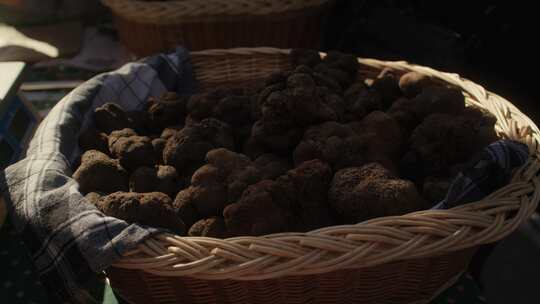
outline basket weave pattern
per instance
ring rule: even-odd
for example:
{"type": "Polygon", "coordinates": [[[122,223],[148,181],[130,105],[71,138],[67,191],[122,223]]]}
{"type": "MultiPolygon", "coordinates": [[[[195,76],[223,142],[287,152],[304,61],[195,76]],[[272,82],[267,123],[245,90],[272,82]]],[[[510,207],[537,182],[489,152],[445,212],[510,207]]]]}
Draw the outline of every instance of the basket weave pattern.
{"type": "MultiPolygon", "coordinates": [[[[506,236],[533,213],[540,199],[540,179],[536,176],[540,168],[540,163],[537,159],[540,133],[534,123],[508,101],[457,75],[439,72],[432,69],[401,62],[386,62],[370,59],[359,59],[363,76],[374,76],[384,69],[389,69],[397,74],[415,70],[461,88],[468,104],[486,109],[498,118],[497,130],[501,136],[527,143],[532,156],[527,164],[515,172],[510,183],[480,201],[446,210],[426,210],[405,215],[377,218],[354,225],[333,226],[306,233],[284,233],[258,237],[242,237],[219,239],[162,234],[150,239],[115,264],[110,273],[112,285],[136,303],[157,303],[183,299],[184,303],[297,303],[355,303],[355,299],[367,303],[423,303],[429,300],[443,287],[463,271],[477,246],[496,241],[506,236]]],[[[287,51],[270,48],[212,50],[192,53],[192,59],[202,91],[220,85],[242,85],[249,84],[273,71],[288,68],[287,51]]]]}
{"type": "Polygon", "coordinates": [[[135,54],[143,56],[170,49],[180,44],[191,50],[222,48],[263,46],[303,48],[319,48],[323,20],[330,0],[260,0],[256,1],[244,0],[205,0],[163,1],[151,2],[131,0],[101,0],[104,4],[111,8],[121,40],[135,54]]]}

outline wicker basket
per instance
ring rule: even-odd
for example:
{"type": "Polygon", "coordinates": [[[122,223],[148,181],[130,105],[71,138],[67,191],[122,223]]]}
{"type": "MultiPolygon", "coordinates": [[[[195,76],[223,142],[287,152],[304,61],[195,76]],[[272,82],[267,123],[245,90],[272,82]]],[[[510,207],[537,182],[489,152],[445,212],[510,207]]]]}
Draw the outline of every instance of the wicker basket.
{"type": "Polygon", "coordinates": [[[122,42],[131,51],[138,55],[142,56],[168,50],[178,45],[182,45],[193,51],[198,50],[221,48],[264,46],[288,48],[319,48],[322,25],[331,0],[210,0],[156,1],[152,2],[132,0],[102,0],[103,3],[112,9],[116,25],[122,42]]]}
{"type": "MultiPolygon", "coordinates": [[[[506,236],[533,213],[540,198],[540,179],[536,176],[540,168],[538,157],[539,129],[522,113],[508,101],[457,75],[439,72],[432,69],[401,62],[385,62],[369,59],[359,59],[363,76],[375,76],[383,69],[389,69],[398,74],[409,71],[424,73],[461,88],[468,103],[488,110],[498,118],[497,131],[504,137],[525,142],[530,148],[532,156],[528,163],[514,173],[511,183],[480,201],[448,210],[428,210],[400,216],[378,218],[355,225],[333,226],[306,233],[286,233],[257,237],[240,237],[225,239],[180,236],[164,234],[149,239],[135,251],[129,253],[107,271],[113,288],[129,301],[135,303],[375,303],[426,303],[451,284],[463,272],[478,245],[496,241],[506,236]]],[[[286,50],[267,48],[212,50],[191,53],[196,73],[203,90],[221,85],[242,85],[251,83],[269,73],[287,67],[286,50]]]]}

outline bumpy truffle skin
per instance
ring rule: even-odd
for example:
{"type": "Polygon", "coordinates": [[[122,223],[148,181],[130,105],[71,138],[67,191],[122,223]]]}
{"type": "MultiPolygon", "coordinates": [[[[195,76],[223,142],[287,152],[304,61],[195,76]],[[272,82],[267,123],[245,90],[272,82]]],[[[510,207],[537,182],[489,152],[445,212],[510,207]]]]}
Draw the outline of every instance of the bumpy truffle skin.
{"type": "Polygon", "coordinates": [[[107,134],[111,133],[112,131],[119,130],[126,128],[131,128],[132,126],[125,111],[118,105],[114,103],[107,103],[95,109],[93,117],[94,117],[94,121],[98,129],[107,134]]]}
{"type": "Polygon", "coordinates": [[[302,65],[313,67],[322,62],[321,58],[318,52],[313,50],[307,49],[292,49],[289,55],[289,62],[293,68],[302,65]]]}
{"type": "Polygon", "coordinates": [[[224,219],[220,217],[212,217],[205,219],[201,220],[192,225],[188,232],[188,236],[196,237],[197,236],[202,237],[223,238],[227,238],[228,234],[224,219]]]}
{"type": "Polygon", "coordinates": [[[198,122],[206,118],[216,118],[226,123],[231,126],[236,147],[241,147],[251,135],[251,129],[254,120],[252,111],[254,110],[254,96],[247,94],[247,90],[238,89],[219,88],[209,92],[193,95],[190,99],[188,106],[189,115],[186,119],[186,125],[190,125],[198,122]]]}
{"type": "Polygon", "coordinates": [[[363,151],[367,149],[367,143],[364,143],[349,126],[335,122],[327,122],[320,125],[314,126],[307,129],[301,142],[295,149],[293,153],[294,162],[297,166],[305,161],[315,159],[321,159],[329,163],[335,168],[339,168],[352,165],[359,165],[365,162],[363,151]]]}
{"type": "Polygon", "coordinates": [[[378,111],[373,111],[357,124],[353,123],[352,125],[356,132],[370,137],[370,141],[369,150],[367,158],[371,160],[376,160],[380,156],[386,159],[396,160],[399,156],[404,139],[398,122],[389,115],[384,112],[378,111]]]}
{"type": "Polygon", "coordinates": [[[415,97],[416,102],[420,105],[420,111],[423,115],[425,117],[431,114],[440,113],[444,114],[457,115],[463,112],[465,108],[465,100],[463,95],[460,90],[451,87],[433,86],[429,86],[424,88],[420,94],[415,97]]]}
{"type": "Polygon", "coordinates": [[[297,168],[289,171],[284,175],[277,179],[274,189],[274,201],[278,203],[281,207],[289,210],[293,215],[295,221],[289,225],[293,231],[308,231],[319,228],[332,225],[334,222],[328,203],[327,195],[332,177],[332,171],[329,165],[317,159],[301,163],[297,168]]]}
{"type": "Polygon", "coordinates": [[[189,204],[193,206],[201,216],[207,217],[219,215],[223,209],[226,203],[227,193],[227,187],[224,183],[216,182],[216,180],[223,181],[223,178],[216,178],[219,174],[219,170],[211,165],[205,165],[196,171],[192,178],[192,185],[189,187],[181,191],[183,199],[189,200],[189,204]]]}
{"type": "Polygon", "coordinates": [[[388,74],[374,80],[371,86],[374,90],[380,94],[382,103],[384,109],[386,109],[397,99],[401,96],[401,91],[399,87],[399,80],[392,75],[388,74]]]}
{"type": "Polygon", "coordinates": [[[350,224],[361,222],[372,218],[384,216],[399,215],[423,209],[427,206],[418,193],[413,183],[406,180],[396,179],[392,178],[392,174],[379,165],[371,164],[363,167],[354,167],[343,169],[337,172],[334,177],[328,194],[330,203],[333,208],[343,221],[350,224]]]}
{"type": "Polygon", "coordinates": [[[220,148],[209,151],[206,157],[208,164],[201,167],[193,174],[190,187],[184,190],[183,198],[190,201],[190,204],[194,206],[200,215],[207,216],[219,215],[228,203],[237,201],[245,189],[250,185],[256,183],[261,180],[262,175],[261,171],[257,168],[247,156],[233,152],[223,148],[220,148]]]}
{"type": "Polygon", "coordinates": [[[340,85],[341,89],[345,89],[355,80],[359,65],[357,60],[354,56],[334,51],[330,51],[324,59],[322,63],[315,66],[314,69],[316,72],[329,79],[336,82],[340,85]]]}
{"type": "Polygon", "coordinates": [[[156,138],[151,141],[154,151],[154,155],[155,155],[157,159],[156,160],[158,164],[162,164],[164,163],[163,158],[163,151],[167,142],[168,141],[162,138],[156,138]]]}
{"type": "Polygon", "coordinates": [[[167,140],[176,134],[181,130],[182,130],[184,126],[182,125],[176,125],[172,126],[169,126],[165,128],[162,132],[160,136],[161,138],[167,140]]]}
{"type": "Polygon", "coordinates": [[[384,109],[382,97],[378,92],[368,87],[362,83],[358,83],[351,86],[345,93],[345,108],[344,121],[354,121],[359,120],[366,116],[370,112],[384,109]]]}
{"type": "MultiPolygon", "coordinates": [[[[371,161],[378,161],[383,163],[390,168],[393,167],[393,156],[396,144],[391,142],[386,142],[378,134],[373,132],[367,127],[358,127],[354,124],[347,125],[334,122],[327,122],[322,124],[311,127],[307,129],[301,142],[295,149],[293,153],[293,158],[296,165],[308,160],[316,159],[320,159],[330,164],[334,170],[352,166],[360,166],[371,161]]],[[[373,123],[371,118],[367,126],[373,125],[378,128],[378,124],[373,123]]],[[[396,136],[391,140],[396,140],[400,138],[396,136]]],[[[383,126],[386,128],[390,129],[390,126],[383,126]]]]}
{"type": "Polygon", "coordinates": [[[137,134],[144,135],[148,135],[151,131],[151,124],[149,116],[147,112],[145,111],[127,111],[126,114],[131,125],[137,134]]]}
{"type": "Polygon", "coordinates": [[[128,191],[128,174],[119,164],[117,160],[113,160],[103,153],[96,150],[89,150],[82,155],[81,164],[72,177],[78,182],[82,193],[95,192],[111,193],[119,190],[124,191],[128,191]]]}
{"type": "Polygon", "coordinates": [[[447,176],[451,166],[460,163],[465,162],[471,156],[477,153],[486,146],[498,139],[494,129],[493,121],[486,119],[479,119],[474,115],[470,114],[457,116],[444,114],[434,114],[427,117],[414,131],[410,138],[409,143],[410,149],[403,157],[400,163],[401,173],[408,178],[417,179],[427,176],[447,176]]]}
{"type": "Polygon", "coordinates": [[[258,121],[253,126],[251,136],[244,145],[244,152],[252,158],[268,151],[271,151],[281,155],[285,155],[289,153],[290,150],[296,146],[302,137],[303,129],[294,127],[285,129],[281,132],[276,132],[270,133],[265,130],[263,121],[258,121]]]}
{"type": "Polygon", "coordinates": [[[465,102],[463,94],[458,89],[438,86],[428,86],[423,89],[421,93],[411,99],[404,98],[400,98],[392,104],[388,112],[400,125],[404,134],[408,135],[429,115],[438,113],[442,114],[461,115],[465,109],[465,102]]]}
{"type": "Polygon", "coordinates": [[[292,215],[288,210],[282,208],[273,201],[272,195],[273,181],[264,180],[247,188],[244,192],[239,202],[228,205],[224,210],[223,213],[227,229],[231,236],[238,236],[249,235],[256,236],[274,233],[289,231],[292,215]]]}
{"type": "Polygon", "coordinates": [[[129,186],[130,184],[130,191],[142,193],[151,192],[163,192],[171,197],[175,197],[177,192],[183,187],[175,168],[171,166],[158,166],[154,167],[140,167],[135,170],[130,177],[129,186]]]}
{"type": "Polygon", "coordinates": [[[89,127],[79,135],[79,145],[83,151],[93,150],[97,150],[106,154],[109,154],[108,142],[108,138],[106,134],[97,130],[93,127],[89,127]]]}
{"type": "Polygon", "coordinates": [[[117,131],[113,132],[109,138],[109,148],[113,156],[119,159],[120,164],[125,168],[132,171],[141,166],[152,166],[156,164],[156,158],[150,137],[137,136],[133,130],[127,129],[117,131]]]}
{"type": "Polygon", "coordinates": [[[129,128],[124,128],[126,129],[116,130],[110,133],[110,135],[108,137],[108,142],[109,148],[114,145],[117,140],[123,137],[127,137],[136,136],[138,135],[134,130],[129,128]]]}
{"type": "Polygon", "coordinates": [[[254,163],[256,167],[258,167],[262,174],[262,179],[274,180],[278,177],[284,174],[290,169],[291,169],[291,165],[288,161],[273,154],[267,153],[261,155],[255,159],[254,163]]]}
{"type": "Polygon", "coordinates": [[[261,143],[253,136],[250,136],[244,143],[241,148],[241,152],[249,157],[253,160],[262,155],[266,153],[267,151],[266,147],[261,143]]]}
{"type": "Polygon", "coordinates": [[[166,127],[183,122],[186,114],[186,108],[188,97],[180,96],[173,92],[166,92],[158,98],[152,98],[148,101],[150,105],[148,110],[149,120],[154,130],[162,130],[166,127]]]}
{"type": "Polygon", "coordinates": [[[205,119],[200,122],[184,128],[179,132],[170,138],[167,143],[163,152],[164,163],[175,167],[181,175],[188,165],[193,164],[202,164],[207,152],[213,149],[222,147],[230,150],[234,150],[234,140],[231,134],[230,127],[226,124],[213,118],[205,119]]]}
{"type": "Polygon", "coordinates": [[[275,181],[265,180],[250,186],[244,191],[239,201],[227,206],[223,212],[228,230],[233,236],[246,235],[260,235],[288,231],[306,231],[330,225],[334,222],[327,201],[327,193],[332,175],[330,167],[319,160],[313,160],[302,164],[297,168],[290,171],[275,181]]]}
{"type": "Polygon", "coordinates": [[[409,99],[402,97],[395,101],[387,112],[393,118],[397,121],[400,126],[402,133],[407,138],[417,125],[420,124],[424,117],[420,107],[419,107],[415,99],[409,99]]]}
{"type": "Polygon", "coordinates": [[[448,178],[428,177],[424,180],[422,192],[422,196],[426,199],[427,202],[433,205],[443,200],[446,196],[450,187],[452,181],[448,178]]]}
{"type": "Polygon", "coordinates": [[[221,88],[207,93],[203,93],[192,96],[188,104],[188,110],[190,114],[190,118],[196,121],[212,117],[223,121],[234,127],[245,125],[251,121],[252,111],[252,101],[251,96],[246,95],[243,89],[229,89],[221,88]]]}
{"type": "Polygon", "coordinates": [[[178,234],[185,234],[185,226],[181,219],[177,217],[175,212],[172,207],[172,201],[166,194],[158,192],[142,193],[115,192],[101,198],[99,202],[99,208],[104,214],[124,220],[129,223],[137,223],[143,225],[168,229],[178,234]]]}
{"type": "Polygon", "coordinates": [[[408,72],[400,77],[399,82],[399,87],[404,96],[410,98],[414,97],[420,93],[423,89],[425,87],[433,83],[431,78],[427,75],[416,72],[408,72]]]}
{"type": "Polygon", "coordinates": [[[182,220],[185,224],[188,230],[194,223],[198,221],[201,217],[198,212],[194,205],[195,201],[192,196],[196,193],[193,191],[187,189],[181,191],[177,194],[175,199],[173,203],[173,207],[177,214],[182,220]]]}
{"type": "Polygon", "coordinates": [[[271,84],[260,92],[258,102],[260,113],[253,114],[260,119],[253,125],[252,136],[271,151],[280,154],[285,154],[297,144],[305,127],[327,121],[336,121],[341,119],[344,114],[345,103],[341,97],[325,87],[320,85],[315,77],[316,73],[305,66],[299,66],[296,70],[290,73],[285,73],[280,83],[271,84]]]}

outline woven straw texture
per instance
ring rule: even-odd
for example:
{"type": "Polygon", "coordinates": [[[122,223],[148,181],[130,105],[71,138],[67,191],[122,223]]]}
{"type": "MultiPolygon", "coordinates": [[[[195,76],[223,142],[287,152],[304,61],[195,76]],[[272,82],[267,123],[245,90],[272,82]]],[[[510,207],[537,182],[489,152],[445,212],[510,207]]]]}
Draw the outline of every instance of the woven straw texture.
{"type": "Polygon", "coordinates": [[[259,0],[255,1],[245,0],[212,0],[156,1],[152,2],[131,0],[101,0],[112,10],[121,41],[135,54],[142,56],[168,50],[180,44],[191,50],[200,50],[218,48],[245,47],[259,46],[319,48],[322,25],[331,0],[259,0]]]}
{"type": "MultiPolygon", "coordinates": [[[[361,66],[361,76],[373,77],[386,69],[398,75],[410,71],[416,71],[461,88],[468,104],[486,109],[498,118],[497,130],[503,137],[527,143],[532,156],[528,163],[514,173],[512,180],[508,185],[496,191],[481,201],[445,210],[426,210],[405,215],[378,218],[354,225],[333,226],[306,233],[284,233],[258,237],[241,237],[226,239],[187,237],[164,234],[154,237],[116,263],[109,271],[112,286],[129,300],[138,303],[251,303],[426,303],[451,282],[466,268],[472,254],[479,245],[496,241],[506,236],[533,213],[540,199],[538,150],[539,132],[535,124],[508,101],[459,76],[404,62],[385,62],[372,59],[358,59],[361,66]]],[[[195,69],[203,90],[222,85],[249,85],[273,71],[288,68],[287,50],[268,48],[245,48],[226,50],[211,50],[191,53],[195,69]]]]}

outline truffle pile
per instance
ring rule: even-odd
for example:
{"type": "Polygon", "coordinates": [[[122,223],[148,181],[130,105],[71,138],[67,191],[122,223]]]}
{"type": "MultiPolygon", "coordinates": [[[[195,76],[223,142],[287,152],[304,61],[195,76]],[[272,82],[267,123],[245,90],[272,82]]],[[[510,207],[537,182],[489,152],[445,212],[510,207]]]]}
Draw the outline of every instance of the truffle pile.
{"type": "Polygon", "coordinates": [[[385,71],[373,78],[365,78],[355,56],[330,51],[323,60],[315,50],[293,50],[290,54],[290,69],[269,75],[255,89],[220,88],[190,96],[183,96],[170,92],[149,99],[144,109],[137,111],[126,111],[113,102],[104,104],[93,111],[93,124],[79,135],[79,144],[82,151],[81,161],[73,176],[87,200],[107,215],[135,223],[168,229],[182,235],[224,238],[245,235],[260,235],[283,232],[303,232],[332,225],[356,223],[378,217],[403,214],[429,208],[444,198],[453,178],[474,155],[498,138],[494,128],[496,119],[488,113],[473,107],[467,107],[461,91],[414,72],[398,75],[385,71]]]}

